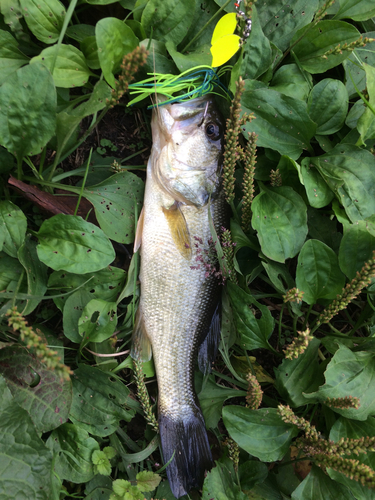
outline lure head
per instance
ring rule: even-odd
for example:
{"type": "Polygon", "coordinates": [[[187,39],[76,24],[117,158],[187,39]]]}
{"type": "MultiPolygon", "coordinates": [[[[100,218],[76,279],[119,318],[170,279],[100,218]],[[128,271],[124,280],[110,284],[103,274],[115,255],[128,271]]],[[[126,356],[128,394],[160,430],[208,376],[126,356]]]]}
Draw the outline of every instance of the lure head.
{"type": "Polygon", "coordinates": [[[213,99],[207,95],[184,102],[160,106],[154,109],[152,121],[153,139],[153,174],[159,184],[174,200],[189,205],[202,206],[206,204],[210,196],[215,196],[218,187],[223,146],[223,121],[215,106],[213,99]]]}

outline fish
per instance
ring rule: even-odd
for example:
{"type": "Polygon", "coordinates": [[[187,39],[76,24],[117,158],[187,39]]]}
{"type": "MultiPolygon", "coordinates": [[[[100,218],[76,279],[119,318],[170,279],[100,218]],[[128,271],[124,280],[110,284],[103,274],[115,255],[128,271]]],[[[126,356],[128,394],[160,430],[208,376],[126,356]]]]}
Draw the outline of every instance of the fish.
{"type": "Polygon", "coordinates": [[[138,221],[134,250],[140,249],[140,299],[134,327],[132,355],[147,361],[153,356],[158,386],[158,421],[162,453],[165,464],[169,462],[166,471],[172,492],[177,499],[195,488],[201,488],[205,472],[212,468],[213,461],[204,420],[194,388],[194,367],[198,355],[200,369],[205,373],[209,372],[216,353],[220,335],[219,303],[220,289],[217,276],[209,272],[204,264],[199,262],[203,247],[207,248],[211,237],[210,217],[218,235],[226,219],[226,204],[222,187],[221,173],[223,153],[223,120],[211,96],[198,97],[185,102],[162,104],[164,96],[158,96],[159,104],[153,111],[151,123],[153,144],[148,164],[143,208],[138,221]]]}

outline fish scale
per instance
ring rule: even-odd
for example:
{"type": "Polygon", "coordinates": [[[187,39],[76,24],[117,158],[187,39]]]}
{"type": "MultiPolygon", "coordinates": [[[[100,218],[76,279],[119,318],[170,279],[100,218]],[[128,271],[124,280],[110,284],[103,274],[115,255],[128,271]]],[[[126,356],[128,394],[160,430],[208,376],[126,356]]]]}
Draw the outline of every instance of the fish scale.
{"type": "Polygon", "coordinates": [[[148,164],[144,205],[136,235],[136,246],[140,244],[141,262],[140,278],[141,295],[134,336],[143,354],[152,352],[147,343],[151,344],[158,384],[158,416],[164,462],[171,461],[166,470],[173,494],[178,498],[201,485],[205,471],[212,467],[212,458],[202,414],[194,390],[193,377],[195,361],[199,346],[205,340],[219,299],[218,279],[212,275],[207,276],[206,268],[197,266],[196,258],[199,254],[195,244],[198,238],[206,248],[211,235],[209,220],[209,211],[218,232],[225,220],[225,207],[220,181],[220,165],[222,149],[222,126],[211,99],[204,97],[181,104],[173,104],[154,111],[152,122],[153,138],[153,148],[148,164]],[[217,132],[220,127],[220,135],[213,140],[206,135],[213,130],[217,132]]]}

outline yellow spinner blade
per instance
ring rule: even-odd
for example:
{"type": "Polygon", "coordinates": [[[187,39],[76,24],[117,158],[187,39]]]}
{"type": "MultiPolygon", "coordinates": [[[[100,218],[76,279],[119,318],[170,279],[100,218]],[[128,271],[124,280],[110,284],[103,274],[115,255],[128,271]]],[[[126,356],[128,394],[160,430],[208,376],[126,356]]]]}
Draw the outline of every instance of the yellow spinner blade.
{"type": "Polygon", "coordinates": [[[213,57],[212,63],[212,67],[215,68],[224,64],[236,53],[240,46],[240,37],[232,34],[223,37],[216,41],[212,46],[210,50],[213,57]]]}
{"type": "Polygon", "coordinates": [[[218,40],[224,36],[233,34],[235,30],[237,22],[236,19],[236,13],[230,13],[223,16],[218,22],[214,30],[211,42],[212,46],[218,40]]]}

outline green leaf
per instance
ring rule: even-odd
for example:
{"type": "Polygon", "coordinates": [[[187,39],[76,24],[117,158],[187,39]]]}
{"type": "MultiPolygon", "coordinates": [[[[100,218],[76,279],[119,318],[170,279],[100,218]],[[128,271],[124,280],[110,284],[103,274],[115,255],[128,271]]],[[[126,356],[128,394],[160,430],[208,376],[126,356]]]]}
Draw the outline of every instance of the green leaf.
{"type": "MultiPolygon", "coordinates": [[[[125,283],[126,275],[125,271],[116,267],[108,267],[94,273],[82,274],[76,274],[61,272],[54,272],[50,275],[48,285],[51,290],[60,290],[54,293],[65,293],[73,290],[78,287],[90,293],[90,298],[99,298],[111,302],[116,301],[125,283]]],[[[57,306],[62,310],[67,299],[63,297],[53,299],[57,306]]],[[[83,303],[83,299],[79,300],[83,303]]]]}
{"type": "Polygon", "coordinates": [[[59,47],[56,45],[46,48],[37,56],[30,61],[30,64],[42,62],[50,71],[54,62],[52,74],[56,87],[68,88],[84,86],[87,82],[91,73],[86,63],[85,57],[81,51],[72,45],[63,44],[59,47]]]}
{"type": "Polygon", "coordinates": [[[124,56],[132,51],[138,46],[139,40],[134,34],[130,27],[123,22],[116,18],[108,17],[99,21],[96,25],[95,31],[98,50],[98,54],[100,66],[107,81],[110,86],[115,88],[115,79],[113,74],[118,72],[124,56]]]}
{"type": "Polygon", "coordinates": [[[111,473],[112,468],[108,457],[107,457],[105,452],[100,450],[95,450],[92,455],[92,461],[95,466],[98,473],[104,475],[109,476],[111,473]]]}
{"type": "Polygon", "coordinates": [[[340,268],[349,279],[353,279],[362,268],[365,262],[370,259],[375,248],[375,229],[374,225],[367,221],[358,221],[356,224],[350,225],[349,229],[346,230],[340,244],[339,257],[340,268]]]}
{"type": "MultiPolygon", "coordinates": [[[[63,311],[63,325],[64,335],[73,342],[77,343],[81,343],[82,337],[79,332],[78,323],[84,309],[93,297],[88,290],[81,288],[72,294],[67,298],[65,298],[65,303],[63,311]]],[[[64,300],[64,297],[59,298],[64,300]]]]}
{"type": "Polygon", "coordinates": [[[343,345],[340,345],[329,364],[324,374],[326,383],[316,392],[304,395],[306,398],[317,399],[322,402],[328,398],[341,398],[350,396],[354,396],[360,398],[360,407],[357,409],[352,408],[346,409],[331,408],[337,413],[351,419],[363,421],[367,419],[369,415],[375,415],[375,402],[372,388],[375,381],[375,363],[374,354],[370,352],[353,352],[343,345]]]}
{"type": "Polygon", "coordinates": [[[260,304],[249,294],[233,283],[228,282],[228,291],[237,330],[240,336],[240,344],[249,350],[260,348],[264,348],[269,349],[268,339],[273,332],[274,324],[274,320],[269,310],[266,306],[260,304]],[[253,312],[250,306],[254,306],[261,311],[262,316],[258,319],[253,312]]]}
{"type": "Polygon", "coordinates": [[[272,89],[295,99],[306,101],[312,86],[312,78],[310,74],[302,70],[295,64],[288,64],[280,67],[275,73],[271,82],[270,87],[272,89]]]}
{"type": "Polygon", "coordinates": [[[337,256],[333,250],[319,240],[309,239],[303,246],[298,257],[298,261],[296,273],[296,285],[298,289],[304,292],[303,299],[308,304],[315,304],[318,299],[334,299],[341,291],[345,284],[345,278],[340,269],[337,256]]]}
{"type": "Polygon", "coordinates": [[[288,47],[291,39],[296,31],[305,26],[310,24],[318,7],[318,0],[298,0],[287,4],[285,1],[275,0],[260,3],[257,6],[259,17],[264,33],[268,38],[272,42],[284,52],[288,47]]]}
{"type": "Polygon", "coordinates": [[[348,94],[344,84],[340,81],[335,79],[326,78],[313,87],[308,100],[308,112],[312,120],[318,125],[316,133],[322,135],[328,135],[339,131],[344,124],[348,109],[348,94]]]}
{"type": "Polygon", "coordinates": [[[189,50],[189,54],[183,54],[177,51],[175,44],[171,41],[166,41],[166,47],[175,64],[181,73],[192,68],[196,66],[203,65],[211,65],[212,57],[209,44],[202,45],[194,51],[189,50]]]}
{"type": "MultiPolygon", "coordinates": [[[[238,397],[245,397],[247,392],[225,387],[215,383],[215,379],[213,376],[209,376],[198,396],[200,404],[204,417],[205,423],[207,428],[216,428],[221,417],[221,413],[224,402],[229,398],[238,397]]],[[[202,377],[204,375],[198,374],[202,377]]]]}
{"type": "Polygon", "coordinates": [[[66,30],[66,35],[71,38],[79,42],[83,42],[87,37],[91,37],[95,36],[95,27],[91,25],[85,24],[74,24],[76,25],[68,26],[66,30]]]}
{"type": "Polygon", "coordinates": [[[73,397],[70,415],[72,421],[92,434],[99,436],[107,436],[115,432],[119,424],[120,420],[130,421],[133,416],[133,412],[127,409],[130,391],[124,384],[110,375],[97,368],[91,367],[87,365],[80,364],[78,369],[74,373],[72,380],[73,386],[73,397]]]}
{"type": "Polygon", "coordinates": [[[268,469],[265,463],[253,460],[249,460],[244,462],[239,465],[239,473],[241,485],[242,490],[251,490],[256,484],[263,483],[266,478],[268,474],[268,469]]]}
{"type": "Polygon", "coordinates": [[[13,401],[4,379],[0,375],[0,447],[1,451],[0,470],[0,491],[3,498],[9,500],[31,499],[40,500],[51,500],[52,489],[51,480],[52,462],[53,458],[51,453],[40,438],[28,413],[13,401]]]}
{"type": "Polygon", "coordinates": [[[170,41],[177,45],[184,39],[192,23],[193,19],[190,13],[194,12],[195,8],[196,0],[149,0],[145,8],[142,13],[141,23],[148,37],[152,34],[152,37],[160,41],[170,41]]]}
{"type": "MultiPolygon", "coordinates": [[[[344,417],[340,417],[333,425],[330,432],[329,439],[337,443],[342,438],[358,439],[375,436],[375,419],[370,417],[364,422],[359,422],[352,420],[345,419],[344,417]]],[[[349,488],[356,499],[357,498],[363,500],[372,500],[373,496],[373,490],[363,485],[354,479],[350,479],[339,472],[335,471],[332,469],[328,469],[327,472],[331,478],[349,488]]],[[[345,455],[345,458],[357,460],[374,470],[375,468],[375,452],[368,452],[366,453],[362,453],[349,455],[345,455]]]]}
{"type": "Polygon", "coordinates": [[[58,214],[48,220],[44,221],[38,233],[39,243],[37,250],[39,259],[50,267],[55,270],[65,270],[70,272],[82,274],[94,272],[104,268],[114,260],[115,254],[112,245],[101,229],[78,216],[58,214]]]}
{"type": "Polygon", "coordinates": [[[39,153],[54,134],[55,128],[56,100],[56,93],[52,77],[49,72],[43,65],[39,63],[25,66],[10,75],[7,80],[0,88],[0,143],[20,160],[26,155],[39,153]]]}
{"type": "Polygon", "coordinates": [[[0,247],[3,251],[12,257],[18,257],[18,251],[25,239],[27,224],[27,220],[21,209],[8,200],[0,201],[0,243],[1,241],[0,247]]]}
{"type": "Polygon", "coordinates": [[[95,475],[93,479],[86,483],[84,492],[87,496],[83,500],[109,500],[110,496],[112,492],[112,481],[109,477],[101,475],[95,475]]]}
{"type": "Polygon", "coordinates": [[[249,497],[244,493],[240,489],[234,481],[234,478],[230,470],[222,463],[216,462],[216,466],[208,473],[204,482],[201,500],[247,500],[249,497]]]}
{"type": "Polygon", "coordinates": [[[342,21],[324,20],[312,27],[306,26],[297,32],[291,41],[291,46],[298,42],[293,49],[293,52],[298,59],[302,67],[311,74],[322,73],[340,64],[350,55],[350,51],[344,50],[337,54],[325,55],[328,51],[335,48],[339,45],[349,44],[360,37],[359,31],[352,25],[342,21]]]}
{"type": "Polygon", "coordinates": [[[61,479],[65,479],[74,483],[83,483],[92,479],[95,473],[91,458],[94,451],[99,449],[99,444],[94,438],[90,437],[87,431],[76,425],[65,423],[53,431],[47,441],[47,445],[57,456],[55,464],[55,471],[61,479]]]}
{"type": "Polygon", "coordinates": [[[278,262],[284,262],[288,258],[294,257],[300,250],[305,240],[308,231],[307,224],[307,209],[303,200],[291,187],[285,186],[275,188],[263,186],[261,193],[254,198],[252,205],[253,216],[252,217],[252,226],[258,232],[258,236],[262,251],[267,257],[278,262]]]}
{"type": "Polygon", "coordinates": [[[80,48],[85,57],[88,67],[92,69],[100,69],[100,63],[98,53],[98,49],[96,40],[96,36],[91,36],[84,39],[80,44],[80,48]]]}
{"type": "Polygon", "coordinates": [[[195,2],[195,8],[193,16],[190,13],[191,19],[191,25],[186,35],[179,45],[185,53],[185,48],[190,41],[204,28],[203,32],[200,35],[188,48],[188,52],[194,51],[205,45],[211,45],[211,41],[214,29],[215,29],[215,22],[210,22],[214,14],[218,11],[218,7],[214,0],[207,0],[203,3],[195,2]]]}
{"type": "Polygon", "coordinates": [[[375,116],[374,112],[375,102],[375,68],[367,64],[363,63],[362,67],[364,68],[366,75],[366,86],[368,93],[369,97],[368,101],[372,109],[370,109],[367,105],[364,111],[359,118],[357,124],[357,128],[361,136],[361,141],[364,145],[367,140],[375,137],[375,116]]]}
{"type": "Polygon", "coordinates": [[[329,478],[321,469],[313,465],[311,471],[292,494],[292,500],[336,500],[340,497],[340,500],[354,500],[348,489],[329,478]]]}
{"type": "Polygon", "coordinates": [[[6,378],[7,384],[14,397],[14,401],[27,411],[31,417],[38,432],[47,432],[57,427],[67,420],[69,413],[72,395],[71,381],[62,381],[60,377],[54,373],[53,368],[48,368],[28,353],[24,347],[11,346],[0,349],[0,370],[3,376],[6,378]]]}
{"type": "Polygon", "coordinates": [[[330,188],[335,194],[338,200],[344,207],[347,215],[352,222],[364,219],[375,213],[375,158],[369,151],[363,150],[351,145],[339,144],[326,154],[319,157],[310,158],[310,162],[316,166],[323,178],[330,188]]]}
{"type": "Polygon", "coordinates": [[[92,299],[84,308],[81,316],[78,322],[78,331],[86,345],[89,342],[101,342],[111,337],[116,329],[117,323],[116,303],[98,299],[92,299]]]}
{"type": "Polygon", "coordinates": [[[141,204],[143,199],[144,185],[143,181],[137,176],[129,172],[122,172],[114,175],[97,185],[84,190],[83,196],[93,204],[98,222],[101,228],[109,238],[120,243],[131,243],[134,241],[135,221],[135,205],[140,213],[141,204]]]}
{"type": "Polygon", "coordinates": [[[280,366],[275,369],[276,379],[276,387],[281,397],[287,401],[287,403],[293,407],[299,407],[307,404],[311,402],[304,397],[304,393],[307,393],[318,390],[320,384],[323,383],[323,378],[320,374],[318,358],[318,350],[321,342],[315,337],[309,344],[305,352],[295,359],[284,359],[280,366]]]}
{"type": "Polygon", "coordinates": [[[256,118],[243,127],[246,138],[248,132],[255,132],[258,136],[257,145],[275,150],[282,154],[288,155],[293,159],[298,159],[303,150],[310,148],[309,143],[316,130],[316,125],[309,117],[307,111],[307,104],[299,99],[293,98],[269,88],[257,88],[251,89],[252,81],[247,81],[242,97],[241,101],[244,111],[249,112],[253,112],[256,118]]]}
{"type": "Polygon", "coordinates": [[[28,58],[18,49],[18,44],[11,34],[5,31],[0,30],[0,85],[2,85],[7,79],[9,75],[28,62],[28,58]]]}
{"type": "Polygon", "coordinates": [[[27,289],[27,293],[34,297],[27,299],[25,308],[20,312],[25,316],[31,313],[38,305],[41,301],[47,289],[47,266],[39,260],[36,249],[36,242],[28,238],[27,238],[19,250],[18,253],[19,260],[23,266],[26,273],[28,286],[27,289]]]}
{"type": "Polygon", "coordinates": [[[289,448],[291,441],[298,433],[296,426],[284,423],[278,414],[276,408],[267,408],[256,410],[252,410],[238,406],[227,406],[223,408],[223,420],[230,436],[236,441],[239,446],[252,455],[264,462],[270,462],[281,460],[289,448]]]}
{"type": "Polygon", "coordinates": [[[140,471],[136,476],[137,485],[138,489],[142,492],[150,492],[156,489],[160,483],[161,479],[161,476],[152,472],[153,471],[140,471]]]}
{"type": "Polygon", "coordinates": [[[58,39],[60,34],[66,13],[64,5],[59,0],[20,0],[20,2],[25,20],[30,30],[37,39],[44,43],[49,44],[55,43],[58,39]]]}
{"type": "Polygon", "coordinates": [[[375,15],[375,7],[372,3],[367,0],[339,0],[339,8],[335,15],[335,19],[342,19],[347,18],[351,19],[355,21],[365,21],[369,19],[375,15]]]}
{"type": "Polygon", "coordinates": [[[321,208],[327,206],[331,202],[334,197],[334,194],[315,167],[310,161],[310,158],[303,159],[299,168],[300,181],[304,185],[310,205],[315,208],[321,208]]]}
{"type": "Polygon", "coordinates": [[[240,73],[243,79],[252,79],[256,80],[259,76],[266,72],[272,63],[272,51],[270,43],[266,36],[264,34],[258,18],[256,7],[253,4],[252,9],[252,25],[250,37],[248,38],[243,46],[243,58],[240,67],[240,73]]]}
{"type": "MultiPolygon", "coordinates": [[[[364,47],[356,48],[353,52],[343,63],[345,71],[345,84],[348,91],[349,97],[357,96],[357,92],[354,85],[355,84],[360,92],[364,91],[366,87],[366,75],[362,64],[365,63],[369,64],[370,66],[374,66],[375,62],[375,41],[369,43],[364,47]]],[[[364,33],[363,36],[370,38],[375,38],[375,31],[364,33]]]]}
{"type": "Polygon", "coordinates": [[[110,500],[143,500],[144,496],[136,486],[132,486],[130,482],[126,480],[122,479],[116,479],[112,485],[114,493],[110,496],[110,500]]]}

